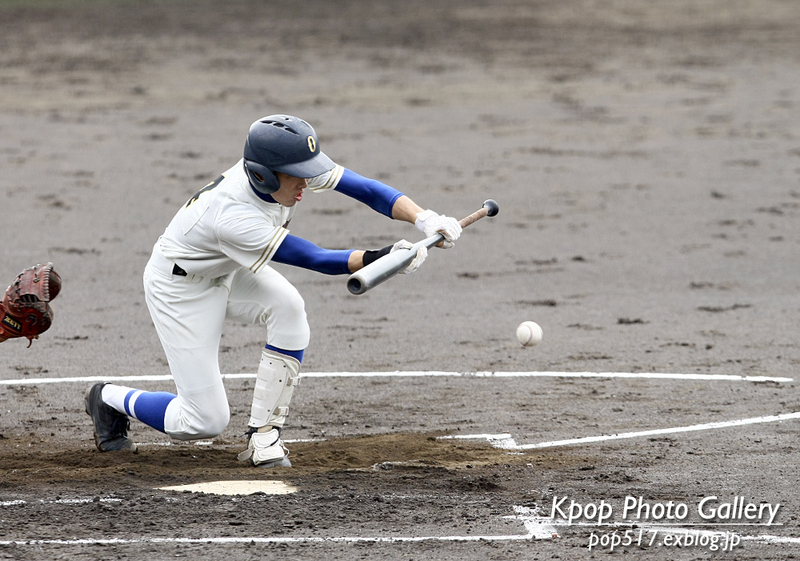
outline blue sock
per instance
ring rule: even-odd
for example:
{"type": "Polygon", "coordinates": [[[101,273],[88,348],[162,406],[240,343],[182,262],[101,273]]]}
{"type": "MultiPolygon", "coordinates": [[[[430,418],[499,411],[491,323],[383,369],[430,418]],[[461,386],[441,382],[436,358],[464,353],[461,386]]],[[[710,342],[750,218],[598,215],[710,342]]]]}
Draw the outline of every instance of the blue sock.
{"type": "Polygon", "coordinates": [[[140,390],[132,390],[125,395],[124,405],[126,413],[160,432],[164,432],[164,423],[166,410],[168,406],[178,396],[168,392],[148,392],[140,390]]]}
{"type": "Polygon", "coordinates": [[[294,351],[287,350],[272,346],[267,344],[265,347],[268,350],[295,358],[298,362],[302,363],[304,354],[304,350],[294,351]]]}

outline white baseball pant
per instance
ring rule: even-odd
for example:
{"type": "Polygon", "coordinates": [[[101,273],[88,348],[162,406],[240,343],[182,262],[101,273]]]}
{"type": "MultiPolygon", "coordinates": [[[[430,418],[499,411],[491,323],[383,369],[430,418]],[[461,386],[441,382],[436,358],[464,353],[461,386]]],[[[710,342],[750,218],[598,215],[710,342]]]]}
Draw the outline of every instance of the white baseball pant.
{"type": "Polygon", "coordinates": [[[206,278],[195,275],[181,276],[173,274],[173,262],[164,257],[157,243],[143,274],[146,302],[166,355],[177,389],[177,398],[170,403],[166,411],[164,427],[166,433],[177,440],[189,440],[216,436],[224,430],[230,419],[229,407],[219,367],[218,352],[224,319],[262,325],[267,329],[266,344],[288,350],[303,350],[309,345],[310,333],[302,297],[286,278],[270,267],[263,267],[257,275],[244,268],[219,278],[206,278]]]}

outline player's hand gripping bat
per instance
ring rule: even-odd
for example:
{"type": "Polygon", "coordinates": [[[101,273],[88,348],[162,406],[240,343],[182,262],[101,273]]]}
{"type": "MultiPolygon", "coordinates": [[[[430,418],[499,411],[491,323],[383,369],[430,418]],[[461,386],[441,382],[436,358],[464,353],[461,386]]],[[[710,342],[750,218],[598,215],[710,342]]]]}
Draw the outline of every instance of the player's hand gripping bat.
{"type": "MultiPolygon", "coordinates": [[[[349,276],[347,283],[347,287],[350,292],[357,295],[365,292],[394,276],[407,267],[415,257],[420,246],[432,247],[444,240],[443,234],[438,233],[414,244],[409,249],[399,249],[380,258],[349,276]]],[[[460,220],[459,223],[463,229],[485,216],[494,217],[499,211],[499,205],[492,199],[487,199],[479,210],[460,220]]]]}

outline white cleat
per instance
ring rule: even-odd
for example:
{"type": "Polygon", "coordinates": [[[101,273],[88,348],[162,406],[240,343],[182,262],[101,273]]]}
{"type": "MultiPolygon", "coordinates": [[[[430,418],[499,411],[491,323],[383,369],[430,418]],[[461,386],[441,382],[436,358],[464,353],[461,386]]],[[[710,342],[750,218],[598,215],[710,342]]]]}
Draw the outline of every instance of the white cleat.
{"type": "Polygon", "coordinates": [[[251,428],[248,432],[249,436],[248,448],[237,456],[240,461],[249,461],[253,466],[269,468],[276,467],[291,467],[291,463],[288,457],[289,452],[280,438],[280,433],[279,429],[268,427],[263,427],[260,429],[251,428]]]}

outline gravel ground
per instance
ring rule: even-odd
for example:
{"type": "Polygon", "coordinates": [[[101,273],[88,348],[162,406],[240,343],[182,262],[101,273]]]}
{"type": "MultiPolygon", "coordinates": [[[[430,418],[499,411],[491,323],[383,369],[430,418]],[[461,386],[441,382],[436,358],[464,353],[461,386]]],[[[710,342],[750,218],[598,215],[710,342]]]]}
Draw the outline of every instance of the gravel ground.
{"type": "MultiPolygon", "coordinates": [[[[800,5],[791,0],[544,0],[228,2],[202,0],[26,2],[0,1],[0,233],[0,278],[9,280],[32,263],[52,260],[64,280],[53,327],[31,346],[17,339],[0,346],[0,557],[16,559],[386,559],[589,559],[608,554],[648,559],[788,559],[800,554],[796,473],[799,402],[794,379],[800,360],[800,5]],[[468,228],[454,250],[433,251],[422,269],[356,297],[347,292],[344,279],[280,267],[305,297],[313,335],[286,436],[295,468],[258,471],[238,463],[263,332],[254,326],[227,326],[220,354],[232,412],[231,425],[214,441],[181,445],[134,421],[132,431],[141,453],[98,454],[81,399],[91,377],[162,376],[135,386],[169,391],[168,368],[144,304],[141,275],[152,245],[180,204],[240,157],[247,126],[257,118],[277,111],[300,115],[316,127],[323,150],[341,164],[401,189],[422,205],[460,218],[495,198],[501,212],[468,228]],[[226,496],[161,490],[165,486],[232,480],[280,480],[299,488],[295,494],[226,496]],[[513,332],[523,320],[537,321],[545,331],[541,346],[522,349],[513,332]],[[775,519],[725,516],[736,505],[779,506],[775,519]],[[633,432],[648,433],[624,439],[554,445],[554,441],[633,432]],[[639,498],[652,509],[622,525],[624,505],[639,498]],[[598,526],[592,507],[611,506],[614,517],[598,526]],[[559,521],[572,503],[584,510],[570,525],[559,521]],[[647,377],[647,373],[696,374],[694,378],[647,377]],[[602,373],[606,376],[522,375],[536,373],[602,373]],[[700,425],[707,430],[648,432],[700,425]],[[687,515],[667,518],[669,503],[687,515]],[[497,435],[494,440],[439,436],[497,435]]],[[[329,248],[378,247],[420,234],[334,193],[306,196],[291,226],[292,233],[329,248]]]]}

